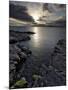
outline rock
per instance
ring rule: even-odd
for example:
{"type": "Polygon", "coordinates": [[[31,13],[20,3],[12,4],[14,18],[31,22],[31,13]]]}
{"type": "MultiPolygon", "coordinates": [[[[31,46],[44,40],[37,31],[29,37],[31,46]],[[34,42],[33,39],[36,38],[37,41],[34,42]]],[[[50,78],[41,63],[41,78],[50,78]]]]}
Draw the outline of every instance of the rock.
{"type": "Polygon", "coordinates": [[[30,50],[27,48],[23,46],[23,47],[19,45],[18,46],[22,51],[23,52],[27,54],[28,56],[32,54],[31,50],[30,50]]]}
{"type": "Polygon", "coordinates": [[[59,48],[57,47],[54,48],[54,53],[61,53],[59,48]]]}
{"type": "Polygon", "coordinates": [[[16,43],[17,42],[17,38],[13,37],[10,36],[9,43],[12,44],[16,43]]]}
{"type": "Polygon", "coordinates": [[[17,69],[16,68],[14,64],[11,64],[10,67],[10,71],[13,70],[17,69]]]}
{"type": "Polygon", "coordinates": [[[17,65],[19,63],[16,61],[10,60],[9,63],[12,64],[17,65]]]}
{"type": "Polygon", "coordinates": [[[52,53],[51,64],[52,67],[50,72],[48,72],[49,74],[47,75],[51,75],[49,76],[51,77],[47,76],[49,80],[50,77],[54,79],[51,79],[54,81],[49,82],[51,81],[47,80],[49,81],[47,85],[53,85],[51,86],[56,85],[54,86],[59,85],[57,86],[61,85],[65,85],[66,83],[66,44],[65,40],[61,39],[63,40],[59,40],[57,43],[55,49],[54,47],[54,52],[52,53]],[[52,76],[53,74],[53,78],[52,76]]]}
{"type": "Polygon", "coordinates": [[[59,71],[63,71],[63,73],[66,69],[66,47],[65,40],[61,39],[63,40],[59,40],[57,43],[56,47],[54,49],[53,55],[51,61],[53,62],[51,63],[54,67],[55,68],[59,70],[59,71]]]}
{"type": "Polygon", "coordinates": [[[24,33],[26,32],[20,33],[21,32],[10,31],[10,39],[9,44],[10,42],[9,47],[9,60],[10,58],[9,62],[10,66],[9,64],[10,71],[9,72],[10,76],[10,80],[8,81],[10,81],[9,85],[10,83],[9,87],[12,88],[18,88],[27,87],[27,83],[28,84],[25,78],[24,77],[22,78],[21,77],[22,74],[20,72],[21,68],[24,70],[25,69],[23,69],[24,68],[25,64],[25,60],[27,60],[28,56],[30,56],[32,53],[30,49],[29,51],[29,49],[25,47],[20,45],[21,40],[22,41],[26,41],[31,39],[30,38],[28,34],[35,34],[31,32],[28,32],[24,33]],[[20,78],[21,78],[21,80],[19,80],[20,78]],[[23,68],[21,67],[24,66],[23,67],[23,68]]]}
{"type": "Polygon", "coordinates": [[[10,57],[9,57],[11,61],[17,62],[15,61],[20,62],[20,59],[19,55],[15,54],[10,54],[10,57]]]}
{"type": "Polygon", "coordinates": [[[22,34],[35,34],[35,32],[29,31],[22,31],[24,32],[18,31],[10,30],[11,35],[12,34],[14,33],[19,34],[17,33],[22,34]]]}
{"type": "Polygon", "coordinates": [[[41,79],[41,76],[39,75],[34,75],[32,76],[34,80],[39,79],[41,79]]]}
{"type": "Polygon", "coordinates": [[[60,71],[65,71],[66,69],[66,65],[65,58],[61,55],[57,54],[57,56],[55,56],[53,62],[53,66],[59,70],[60,71]]]}
{"type": "Polygon", "coordinates": [[[22,41],[26,41],[30,40],[30,38],[26,33],[14,31],[12,29],[10,32],[10,39],[11,43],[13,43],[22,41]],[[12,37],[13,37],[13,38],[12,39],[12,37]]]}
{"type": "Polygon", "coordinates": [[[30,40],[30,37],[27,35],[26,35],[22,37],[19,37],[19,41],[26,41],[30,40]]]}
{"type": "Polygon", "coordinates": [[[14,80],[14,74],[12,72],[9,74],[9,78],[10,86],[13,84],[14,80]]]}
{"type": "Polygon", "coordinates": [[[31,34],[35,34],[35,32],[27,31],[29,32],[22,32],[24,33],[31,34]]]}
{"type": "Polygon", "coordinates": [[[24,60],[25,58],[26,60],[27,56],[24,52],[20,52],[19,54],[20,58],[24,60]]]}
{"type": "Polygon", "coordinates": [[[17,54],[21,52],[21,50],[18,46],[17,48],[17,45],[10,44],[9,47],[10,47],[9,50],[10,54],[17,54]]]}
{"type": "Polygon", "coordinates": [[[22,60],[26,59],[27,57],[27,56],[23,51],[22,52],[20,48],[15,45],[10,45],[10,60],[13,60],[19,62],[22,60]]]}
{"type": "Polygon", "coordinates": [[[57,45],[59,45],[65,47],[66,45],[66,41],[63,39],[62,39],[58,41],[57,45]]]}
{"type": "Polygon", "coordinates": [[[11,67],[9,74],[9,80],[10,84],[9,82],[9,87],[10,87],[14,84],[16,75],[16,72],[15,67],[11,67]]]}

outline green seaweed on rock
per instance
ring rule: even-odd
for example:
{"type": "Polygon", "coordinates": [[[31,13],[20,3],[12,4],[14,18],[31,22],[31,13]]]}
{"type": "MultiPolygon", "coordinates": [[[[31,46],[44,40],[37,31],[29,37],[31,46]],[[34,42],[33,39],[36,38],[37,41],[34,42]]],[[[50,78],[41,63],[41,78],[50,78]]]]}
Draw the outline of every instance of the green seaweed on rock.
{"type": "Polygon", "coordinates": [[[16,82],[14,86],[18,88],[22,88],[27,86],[27,82],[24,78],[23,80],[20,80],[16,82]]]}

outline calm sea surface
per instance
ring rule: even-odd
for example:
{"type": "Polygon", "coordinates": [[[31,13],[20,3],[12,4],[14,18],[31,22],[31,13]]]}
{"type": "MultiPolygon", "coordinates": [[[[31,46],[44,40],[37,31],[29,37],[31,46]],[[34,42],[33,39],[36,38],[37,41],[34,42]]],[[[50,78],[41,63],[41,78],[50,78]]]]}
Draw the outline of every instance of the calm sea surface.
{"type": "Polygon", "coordinates": [[[26,47],[30,48],[34,56],[37,57],[37,60],[46,60],[46,62],[49,61],[51,54],[53,51],[56,44],[58,40],[63,39],[67,38],[66,37],[66,31],[65,27],[11,27],[10,29],[17,31],[22,31],[20,32],[25,31],[32,31],[36,33],[37,34],[34,34],[30,35],[31,39],[30,41],[27,41],[23,43],[22,41],[21,44],[26,46],[26,47]]]}

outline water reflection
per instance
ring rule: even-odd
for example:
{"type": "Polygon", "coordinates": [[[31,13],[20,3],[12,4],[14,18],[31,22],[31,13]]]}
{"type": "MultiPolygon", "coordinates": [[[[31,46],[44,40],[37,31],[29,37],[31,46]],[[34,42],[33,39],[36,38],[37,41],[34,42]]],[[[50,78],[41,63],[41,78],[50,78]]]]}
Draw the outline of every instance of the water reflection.
{"type": "Polygon", "coordinates": [[[34,27],[33,30],[35,33],[33,36],[33,42],[35,47],[38,47],[40,43],[39,42],[40,37],[39,32],[39,28],[38,27],[34,27]]]}
{"type": "Polygon", "coordinates": [[[34,27],[33,30],[36,34],[34,34],[34,41],[37,42],[39,41],[39,32],[38,27],[34,27]]]}

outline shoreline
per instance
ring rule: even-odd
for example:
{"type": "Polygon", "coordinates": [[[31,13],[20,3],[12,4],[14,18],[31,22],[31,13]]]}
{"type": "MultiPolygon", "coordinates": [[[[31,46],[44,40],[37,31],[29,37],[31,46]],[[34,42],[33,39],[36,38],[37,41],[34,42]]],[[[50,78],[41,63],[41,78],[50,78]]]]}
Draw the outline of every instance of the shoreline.
{"type": "Polygon", "coordinates": [[[14,25],[16,26],[11,25],[11,26],[8,27],[58,27],[56,28],[61,27],[59,28],[64,27],[65,28],[67,26],[52,26],[48,25],[50,26],[46,25],[20,25],[22,26],[18,25],[20,26],[16,25],[18,26],[14,25]]]}

